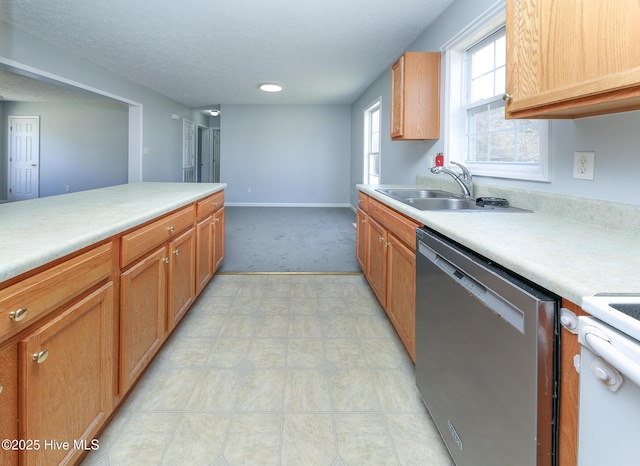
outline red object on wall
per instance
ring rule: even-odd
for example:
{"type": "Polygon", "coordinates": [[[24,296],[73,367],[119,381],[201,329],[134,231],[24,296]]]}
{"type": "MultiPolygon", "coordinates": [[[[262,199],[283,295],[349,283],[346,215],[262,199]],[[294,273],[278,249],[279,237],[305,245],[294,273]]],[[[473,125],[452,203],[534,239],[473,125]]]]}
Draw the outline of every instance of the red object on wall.
{"type": "Polygon", "coordinates": [[[435,162],[436,166],[444,166],[444,157],[442,153],[438,153],[435,159],[435,162]]]}

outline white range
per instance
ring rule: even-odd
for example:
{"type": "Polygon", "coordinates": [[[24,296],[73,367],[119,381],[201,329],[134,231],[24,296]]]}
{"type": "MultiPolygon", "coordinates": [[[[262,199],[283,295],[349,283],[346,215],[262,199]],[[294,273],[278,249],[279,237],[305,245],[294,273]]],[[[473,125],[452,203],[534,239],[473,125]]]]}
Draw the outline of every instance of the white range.
{"type": "Polygon", "coordinates": [[[640,442],[638,436],[640,432],[640,293],[636,295],[601,295],[582,298],[581,307],[593,317],[579,317],[578,322],[579,341],[582,346],[580,361],[580,399],[578,461],[578,466],[600,466],[606,464],[621,466],[637,465],[640,460],[640,442]]]}

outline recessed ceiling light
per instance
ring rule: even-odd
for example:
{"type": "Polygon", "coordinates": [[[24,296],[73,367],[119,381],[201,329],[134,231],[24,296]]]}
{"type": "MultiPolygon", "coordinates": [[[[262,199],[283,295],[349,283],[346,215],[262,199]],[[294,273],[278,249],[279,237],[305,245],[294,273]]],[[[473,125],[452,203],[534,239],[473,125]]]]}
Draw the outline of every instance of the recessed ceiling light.
{"type": "Polygon", "coordinates": [[[283,89],[281,85],[273,83],[261,83],[259,87],[262,91],[269,92],[279,92],[283,89]]]}
{"type": "Polygon", "coordinates": [[[219,116],[221,112],[217,109],[214,109],[209,111],[210,115],[214,117],[219,116]]]}

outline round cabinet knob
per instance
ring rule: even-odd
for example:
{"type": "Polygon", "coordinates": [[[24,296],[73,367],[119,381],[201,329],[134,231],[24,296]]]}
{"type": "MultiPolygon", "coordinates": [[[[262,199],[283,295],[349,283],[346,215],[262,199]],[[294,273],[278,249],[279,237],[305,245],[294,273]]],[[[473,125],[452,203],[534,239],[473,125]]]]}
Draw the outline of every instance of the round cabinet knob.
{"type": "Polygon", "coordinates": [[[174,255],[177,255],[175,256],[179,255],[180,251],[181,250],[177,249],[174,251],[174,255]]]}
{"type": "Polygon", "coordinates": [[[512,100],[512,95],[505,93],[504,95],[503,93],[502,99],[503,101],[508,102],[512,100]]]}
{"type": "Polygon", "coordinates": [[[169,232],[174,232],[175,228],[174,226],[169,226],[168,228],[169,232]]]}
{"type": "Polygon", "coordinates": [[[49,353],[46,349],[37,353],[33,353],[32,360],[39,364],[45,362],[48,357],[49,353]]]}
{"type": "Polygon", "coordinates": [[[162,259],[164,263],[169,263],[170,261],[170,259],[168,258],[164,258],[162,259]]]}
{"type": "Polygon", "coordinates": [[[15,311],[10,312],[9,314],[9,318],[15,321],[20,321],[26,317],[28,312],[27,308],[23,307],[15,311]]]}

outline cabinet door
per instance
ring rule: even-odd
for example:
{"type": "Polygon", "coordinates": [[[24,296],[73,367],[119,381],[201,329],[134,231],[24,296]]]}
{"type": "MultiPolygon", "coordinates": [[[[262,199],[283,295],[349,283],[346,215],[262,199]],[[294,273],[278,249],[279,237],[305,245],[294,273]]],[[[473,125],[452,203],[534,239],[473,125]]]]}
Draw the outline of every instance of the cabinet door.
{"type": "Polygon", "coordinates": [[[367,236],[366,232],[367,226],[367,215],[362,209],[357,209],[356,214],[357,214],[356,223],[357,227],[356,244],[356,257],[362,271],[366,273],[367,259],[367,252],[366,248],[367,244],[367,236]]]}
{"type": "Polygon", "coordinates": [[[415,140],[436,139],[440,137],[440,63],[441,57],[439,52],[407,52],[391,67],[391,138],[395,140],[415,140]]]}
{"type": "Polygon", "coordinates": [[[210,215],[196,225],[196,276],[197,294],[200,294],[213,275],[214,265],[214,234],[213,215],[210,215]]]}
{"type": "Polygon", "coordinates": [[[224,252],[225,220],[225,210],[223,206],[214,216],[214,272],[219,268],[222,263],[224,259],[224,252]]]}
{"type": "MultiPolygon", "coordinates": [[[[0,349],[0,440],[11,440],[18,439],[18,371],[17,367],[18,361],[18,349],[17,344],[13,343],[0,349]]],[[[0,464],[5,465],[18,465],[18,451],[9,449],[0,448],[0,464]]]]}
{"type": "Polygon", "coordinates": [[[388,249],[387,312],[397,332],[414,362],[415,362],[415,297],[416,293],[415,284],[415,252],[400,241],[394,235],[388,234],[388,249]]]}
{"type": "Polygon", "coordinates": [[[367,259],[368,269],[367,277],[370,285],[378,298],[382,306],[386,308],[387,252],[387,233],[385,229],[369,216],[367,232],[367,238],[369,249],[369,254],[367,259]]]}
{"type": "Polygon", "coordinates": [[[170,332],[184,315],[195,299],[195,290],[196,286],[195,275],[195,259],[196,241],[194,228],[191,228],[172,241],[169,246],[170,258],[169,263],[168,302],[169,306],[166,331],[170,332]]]}
{"type": "Polygon", "coordinates": [[[571,118],[640,108],[640,3],[630,0],[604,1],[567,0],[563,1],[507,0],[507,73],[506,90],[511,97],[506,106],[506,116],[512,118],[571,118]]]}
{"type": "Polygon", "coordinates": [[[164,337],[167,295],[166,290],[166,281],[168,256],[167,248],[163,246],[150,254],[121,275],[120,350],[120,383],[121,395],[127,392],[146,367],[162,344],[164,337]]]}
{"type": "Polygon", "coordinates": [[[404,122],[404,68],[405,55],[403,55],[392,65],[391,72],[391,98],[392,102],[391,107],[391,117],[390,115],[391,127],[390,132],[391,138],[399,138],[403,136],[404,122]]]}
{"type": "Polygon", "coordinates": [[[113,395],[113,377],[115,348],[113,336],[114,310],[114,287],[111,281],[71,307],[20,342],[21,397],[20,404],[20,438],[40,441],[40,449],[22,451],[21,464],[29,465],[73,463],[83,453],[83,449],[91,446],[97,432],[111,414],[113,395]],[[69,441],[69,448],[47,448],[44,441],[55,441],[59,445],[69,441]]]}

